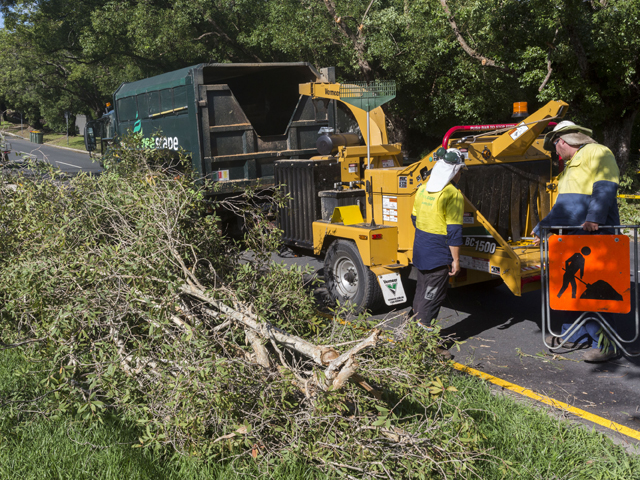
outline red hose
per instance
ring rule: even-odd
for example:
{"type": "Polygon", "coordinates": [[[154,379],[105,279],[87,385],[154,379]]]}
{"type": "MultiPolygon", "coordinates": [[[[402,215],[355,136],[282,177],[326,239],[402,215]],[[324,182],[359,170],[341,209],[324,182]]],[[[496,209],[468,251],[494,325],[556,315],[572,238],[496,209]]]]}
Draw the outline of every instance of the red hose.
{"type": "MultiPolygon", "coordinates": [[[[488,124],[484,125],[473,125],[455,126],[448,130],[443,138],[442,145],[444,148],[448,148],[448,143],[450,138],[452,134],[458,131],[484,131],[515,127],[515,126],[519,124],[488,124]]],[[[557,125],[557,122],[549,122],[548,126],[553,126],[557,125]]]]}

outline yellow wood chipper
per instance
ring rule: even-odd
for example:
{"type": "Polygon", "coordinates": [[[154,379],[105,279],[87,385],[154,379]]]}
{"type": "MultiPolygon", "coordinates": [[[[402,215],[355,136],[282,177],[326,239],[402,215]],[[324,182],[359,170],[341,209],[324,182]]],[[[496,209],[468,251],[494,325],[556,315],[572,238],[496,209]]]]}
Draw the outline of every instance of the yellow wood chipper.
{"type": "MultiPolygon", "coordinates": [[[[411,275],[414,231],[411,215],[416,191],[427,178],[436,160],[436,149],[417,162],[404,166],[400,144],[389,144],[384,113],[375,99],[389,94],[389,89],[378,84],[344,84],[315,82],[300,85],[300,93],[316,100],[341,102],[353,116],[363,134],[326,132],[317,140],[320,155],[307,160],[285,160],[276,162],[275,179],[293,198],[279,214],[285,242],[292,247],[312,249],[314,255],[324,256],[324,275],[328,290],[334,299],[355,304],[360,311],[378,306],[384,301],[388,305],[399,305],[407,301],[402,282],[411,275]]],[[[561,101],[552,101],[518,123],[487,131],[470,127],[446,136],[442,146],[446,148],[455,147],[462,152],[468,169],[457,186],[465,197],[463,224],[464,245],[460,253],[461,273],[450,280],[452,287],[484,282],[504,282],[515,295],[540,288],[540,252],[533,244],[530,232],[540,219],[547,215],[555,201],[556,189],[553,154],[543,149],[543,133],[551,121],[557,121],[567,113],[568,105],[561,101]]]]}

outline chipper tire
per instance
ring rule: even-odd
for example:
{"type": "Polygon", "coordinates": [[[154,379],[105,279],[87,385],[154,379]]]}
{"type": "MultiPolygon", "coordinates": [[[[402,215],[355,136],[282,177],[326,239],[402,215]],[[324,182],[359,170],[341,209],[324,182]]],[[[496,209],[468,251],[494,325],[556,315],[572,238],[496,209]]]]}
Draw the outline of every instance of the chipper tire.
{"type": "Polygon", "coordinates": [[[352,304],[354,313],[359,314],[368,309],[374,310],[382,305],[383,295],[376,276],[362,261],[357,247],[354,242],[346,240],[335,240],[329,247],[326,253],[324,264],[324,272],[325,284],[332,299],[339,301],[340,305],[352,304]]]}

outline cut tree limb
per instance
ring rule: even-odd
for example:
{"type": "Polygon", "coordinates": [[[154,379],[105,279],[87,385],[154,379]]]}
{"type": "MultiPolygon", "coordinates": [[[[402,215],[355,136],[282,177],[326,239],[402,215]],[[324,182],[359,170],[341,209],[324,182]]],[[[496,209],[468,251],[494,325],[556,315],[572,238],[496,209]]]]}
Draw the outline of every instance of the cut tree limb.
{"type": "Polygon", "coordinates": [[[246,327],[250,328],[264,338],[272,338],[286,348],[293,350],[311,359],[317,364],[321,366],[329,365],[330,362],[339,356],[337,352],[331,347],[317,346],[299,337],[287,333],[267,323],[262,323],[253,315],[249,313],[242,313],[227,306],[221,301],[212,298],[193,286],[183,285],[181,288],[182,292],[190,295],[216,308],[228,318],[246,327]]]}
{"type": "Polygon", "coordinates": [[[205,307],[204,312],[215,318],[224,317],[243,326],[247,340],[254,350],[256,362],[266,368],[272,368],[273,364],[268,351],[262,341],[266,339],[271,341],[273,348],[278,353],[282,366],[292,371],[298,382],[308,396],[309,389],[308,380],[302,377],[288,365],[277,343],[289,350],[294,351],[312,360],[319,366],[326,367],[323,381],[316,377],[313,383],[324,391],[330,387],[334,390],[340,389],[350,380],[360,385],[379,399],[380,393],[374,389],[359,376],[355,377],[358,366],[355,356],[363,349],[376,346],[381,331],[377,329],[373,330],[370,335],[341,355],[331,346],[317,346],[301,338],[283,331],[267,322],[260,322],[254,314],[250,313],[250,309],[238,302],[234,302],[235,309],[230,307],[219,300],[212,298],[193,285],[182,285],[181,291],[215,308],[220,314],[205,307]]]}
{"type": "Polygon", "coordinates": [[[267,369],[272,369],[272,363],[267,350],[260,337],[252,330],[248,328],[245,328],[245,333],[247,340],[253,349],[254,351],[256,360],[258,364],[267,369]]]}

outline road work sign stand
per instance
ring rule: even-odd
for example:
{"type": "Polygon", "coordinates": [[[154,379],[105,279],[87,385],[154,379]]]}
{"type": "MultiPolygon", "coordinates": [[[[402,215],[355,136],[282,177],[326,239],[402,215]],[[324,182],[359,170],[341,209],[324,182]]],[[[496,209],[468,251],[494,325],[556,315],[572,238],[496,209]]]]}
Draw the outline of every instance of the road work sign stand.
{"type": "Polygon", "coordinates": [[[567,231],[574,231],[582,227],[553,227],[542,227],[541,248],[542,316],[542,336],[546,346],[553,350],[560,348],[589,321],[597,322],[608,338],[626,356],[631,357],[640,355],[640,353],[629,353],[625,346],[637,340],[640,336],[640,325],[638,303],[638,230],[640,226],[600,226],[599,229],[628,229],[633,231],[634,239],[634,269],[635,333],[632,339],[622,338],[611,326],[601,313],[622,314],[630,313],[631,307],[630,257],[629,238],[625,235],[566,235],[567,231]],[[582,312],[563,334],[554,333],[551,328],[551,310],[582,312]],[[547,331],[559,339],[560,343],[556,348],[545,343],[547,331]],[[550,231],[559,232],[551,236],[550,231]]]}

